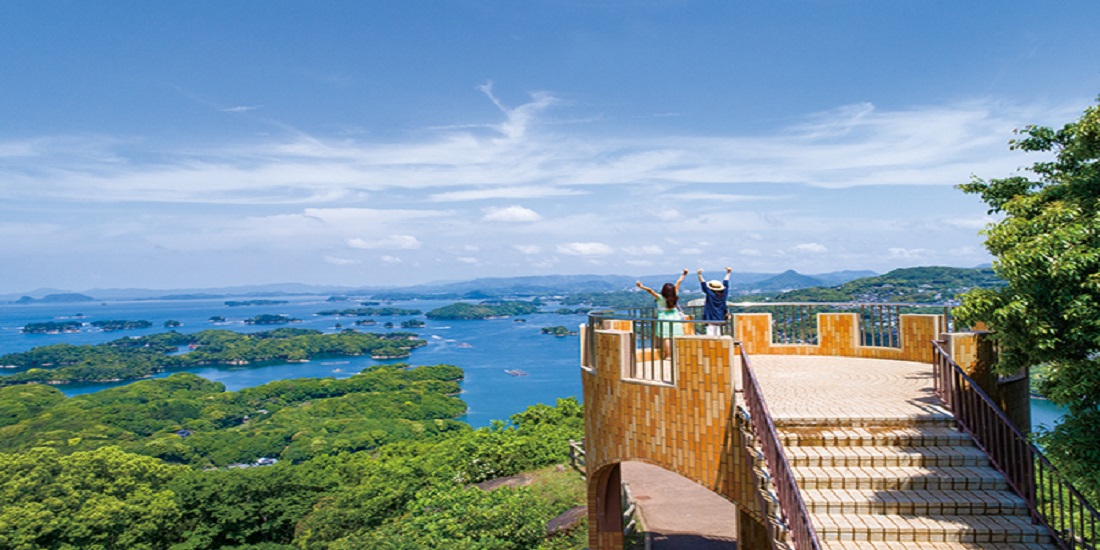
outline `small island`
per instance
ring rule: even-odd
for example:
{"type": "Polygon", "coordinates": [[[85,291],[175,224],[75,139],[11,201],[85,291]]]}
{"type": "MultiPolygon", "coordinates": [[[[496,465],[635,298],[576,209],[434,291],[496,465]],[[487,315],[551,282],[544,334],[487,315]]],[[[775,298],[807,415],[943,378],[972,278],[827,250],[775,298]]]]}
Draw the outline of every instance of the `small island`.
{"type": "Polygon", "coordinates": [[[526,315],[538,312],[538,306],[529,302],[519,301],[501,301],[499,302],[482,302],[478,304],[459,302],[430,311],[425,315],[431,319],[462,320],[479,320],[517,315],[526,315]]]}
{"type": "Polygon", "coordinates": [[[234,301],[226,301],[225,305],[229,307],[261,306],[264,305],[280,305],[290,303],[286,300],[255,299],[254,300],[234,301]]]}
{"type": "Polygon", "coordinates": [[[209,322],[218,323],[224,323],[226,322],[226,318],[222,316],[213,316],[208,319],[209,322]]]}
{"type": "Polygon", "coordinates": [[[302,320],[283,315],[261,314],[245,320],[244,322],[249,325],[272,325],[285,324],[295,322],[299,322],[302,320]]]}
{"type": "Polygon", "coordinates": [[[79,332],[83,323],[76,321],[56,322],[27,323],[20,331],[27,334],[50,334],[73,333],[79,332]]]}
{"type": "Polygon", "coordinates": [[[421,320],[417,319],[412,319],[410,320],[402,321],[400,325],[402,329],[403,328],[419,328],[425,326],[425,322],[421,320]]]}
{"type": "Polygon", "coordinates": [[[128,321],[130,320],[109,320],[105,321],[94,321],[90,323],[93,327],[99,328],[106,332],[149,328],[153,325],[151,322],[144,320],[128,321]]]}
{"type": "Polygon", "coordinates": [[[389,307],[382,307],[380,308],[370,307],[364,308],[354,308],[338,310],[326,310],[318,312],[316,315],[329,316],[408,316],[422,314],[421,310],[389,307]]]}
{"type": "Polygon", "coordinates": [[[551,335],[558,337],[562,337],[576,335],[577,333],[563,326],[554,326],[550,327],[544,327],[541,329],[541,333],[551,335]]]}
{"type": "Polygon", "coordinates": [[[183,323],[177,320],[166,320],[163,325],[166,328],[177,328],[183,326],[183,323]]]}

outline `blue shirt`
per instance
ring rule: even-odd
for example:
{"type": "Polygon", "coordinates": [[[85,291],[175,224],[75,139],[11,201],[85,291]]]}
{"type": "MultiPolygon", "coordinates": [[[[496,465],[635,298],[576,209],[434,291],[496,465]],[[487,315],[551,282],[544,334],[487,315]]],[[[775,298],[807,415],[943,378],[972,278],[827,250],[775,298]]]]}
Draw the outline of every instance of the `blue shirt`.
{"type": "Polygon", "coordinates": [[[702,291],[705,295],[705,303],[703,315],[703,320],[712,321],[724,321],[728,314],[728,309],[726,301],[726,297],[728,293],[729,280],[723,280],[723,292],[717,293],[710,289],[706,282],[701,282],[702,291]]]}

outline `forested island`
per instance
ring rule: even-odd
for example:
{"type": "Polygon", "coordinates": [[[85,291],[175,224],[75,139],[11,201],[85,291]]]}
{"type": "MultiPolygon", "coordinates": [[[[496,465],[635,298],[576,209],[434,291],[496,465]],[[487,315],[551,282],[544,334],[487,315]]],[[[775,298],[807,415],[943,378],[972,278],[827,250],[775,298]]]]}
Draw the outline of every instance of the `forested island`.
{"type": "Polygon", "coordinates": [[[245,320],[245,324],[252,325],[271,325],[286,324],[294,322],[300,322],[300,319],[293,318],[286,315],[261,314],[245,320]]]}
{"type": "Polygon", "coordinates": [[[556,407],[537,405],[491,427],[475,430],[453,419],[466,408],[456,395],[462,370],[450,365],[411,368],[399,365],[373,367],[346,380],[318,379],[284,380],[236,392],[224,392],[224,385],[184,373],[69,398],[47,385],[0,387],[0,546],[7,548],[245,548],[275,550],[302,548],[502,548],[552,550],[576,549],[585,545],[585,522],[552,536],[545,529],[551,519],[585,501],[584,480],[573,470],[552,467],[567,461],[568,441],[583,436],[582,409],[575,399],[559,400],[556,407]],[[531,483],[524,487],[481,488],[473,484],[519,473],[531,483]]]}
{"type": "Polygon", "coordinates": [[[567,336],[576,335],[577,333],[571,330],[564,326],[553,326],[549,327],[544,327],[541,329],[541,333],[551,335],[558,337],[563,337],[567,336]]]}
{"type": "Polygon", "coordinates": [[[417,309],[408,309],[392,307],[366,307],[364,308],[353,308],[337,310],[326,310],[318,312],[317,315],[322,316],[404,316],[419,315],[423,312],[417,309]]]}
{"type": "Polygon", "coordinates": [[[398,358],[408,357],[411,349],[425,345],[425,341],[408,332],[397,332],[386,334],[364,333],[350,329],[334,334],[325,334],[315,330],[282,328],[269,331],[247,334],[223,330],[207,330],[191,334],[182,334],[175,331],[140,337],[128,337],[97,345],[83,345],[57,344],[37,347],[28,351],[0,356],[0,364],[27,370],[0,377],[0,386],[30,383],[63,384],[77,382],[101,382],[143,378],[168,370],[214,364],[246,364],[271,361],[299,362],[320,356],[346,356],[369,355],[373,357],[398,358]],[[187,347],[188,353],[171,355],[181,347],[187,347]]]}
{"type": "Polygon", "coordinates": [[[426,316],[431,319],[462,320],[470,320],[531,314],[539,312],[539,306],[530,302],[520,301],[503,301],[499,302],[485,302],[474,304],[459,302],[429,311],[426,316]]]}
{"type": "Polygon", "coordinates": [[[84,323],[77,321],[73,321],[57,322],[51,321],[49,322],[42,322],[28,323],[22,327],[21,332],[28,334],[49,334],[72,333],[79,332],[84,323]]]}
{"type": "Polygon", "coordinates": [[[96,327],[109,332],[113,331],[141,329],[152,327],[152,323],[146,320],[138,320],[134,321],[126,320],[107,320],[105,321],[94,321],[90,323],[91,326],[96,327]]]}
{"type": "Polygon", "coordinates": [[[263,306],[264,305],[274,305],[289,304],[288,300],[257,299],[256,299],[251,300],[235,301],[226,301],[225,305],[229,307],[263,306]]]}

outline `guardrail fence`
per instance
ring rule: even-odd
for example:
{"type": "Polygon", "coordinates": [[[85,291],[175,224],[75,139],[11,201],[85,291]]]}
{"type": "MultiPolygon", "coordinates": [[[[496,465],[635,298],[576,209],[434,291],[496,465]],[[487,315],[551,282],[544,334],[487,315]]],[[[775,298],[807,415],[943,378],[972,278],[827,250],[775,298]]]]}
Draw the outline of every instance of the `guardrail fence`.
{"type": "Polygon", "coordinates": [[[1005,475],[1011,488],[1025,500],[1031,512],[1033,520],[1044,525],[1062,548],[1068,550],[1097,550],[1100,546],[1100,514],[1057,470],[1011,421],[1000,408],[956,363],[938,342],[933,342],[935,355],[934,370],[936,394],[953,413],[960,428],[969,433],[989,457],[992,464],[1005,475]]]}
{"type": "Polygon", "coordinates": [[[821,546],[811,522],[808,512],[781,443],[759,386],[751,367],[748,356],[743,347],[738,345],[741,359],[745,401],[749,411],[752,429],[764,455],[787,527],[794,546],[797,550],[820,550],[821,546]]]}

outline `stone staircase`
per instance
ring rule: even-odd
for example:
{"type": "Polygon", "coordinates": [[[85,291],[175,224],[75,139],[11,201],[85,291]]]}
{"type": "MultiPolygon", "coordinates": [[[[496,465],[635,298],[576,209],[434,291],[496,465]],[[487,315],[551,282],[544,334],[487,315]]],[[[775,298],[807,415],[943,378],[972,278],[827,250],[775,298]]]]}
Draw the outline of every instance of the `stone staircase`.
{"type": "Polygon", "coordinates": [[[823,550],[946,550],[951,549],[1044,550],[1057,548],[1043,526],[1031,523],[1025,502],[1010,490],[1003,476],[990,465],[985,455],[966,434],[956,429],[950,415],[944,411],[908,418],[776,419],[776,426],[823,550]]]}

